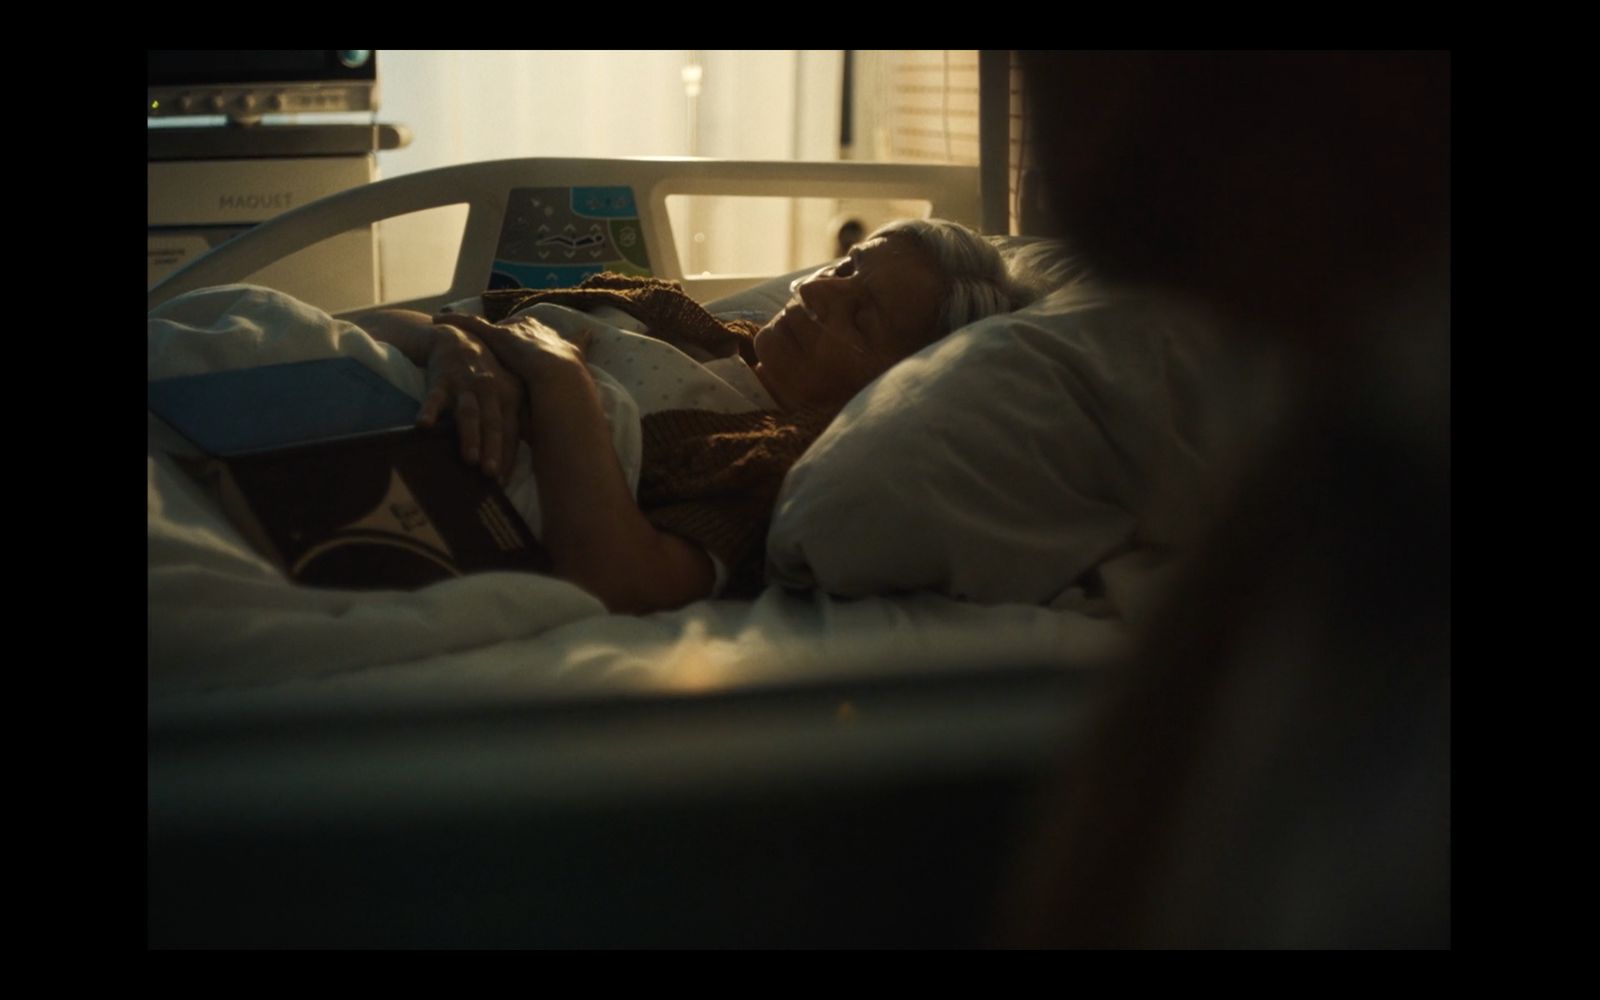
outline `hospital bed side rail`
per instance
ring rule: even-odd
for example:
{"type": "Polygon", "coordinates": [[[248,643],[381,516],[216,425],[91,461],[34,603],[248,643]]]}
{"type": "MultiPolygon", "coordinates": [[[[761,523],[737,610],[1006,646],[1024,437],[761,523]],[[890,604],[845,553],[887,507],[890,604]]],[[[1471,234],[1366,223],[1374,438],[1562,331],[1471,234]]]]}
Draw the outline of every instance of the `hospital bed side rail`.
{"type": "Polygon", "coordinates": [[[195,289],[239,282],[291,254],[348,231],[412,213],[465,204],[469,209],[449,289],[439,293],[380,305],[431,312],[447,303],[480,294],[487,286],[511,191],[516,188],[629,185],[635,192],[648,255],[656,276],[681,281],[689,295],[703,302],[734,293],[770,275],[684,277],[665,204],[669,195],[926,200],[932,215],[978,227],[981,218],[979,171],[975,166],[838,162],[750,161],[672,157],[608,158],[528,158],[470,163],[414,173],[339,192],[274,217],[175,271],[147,292],[147,310],[195,289]]]}

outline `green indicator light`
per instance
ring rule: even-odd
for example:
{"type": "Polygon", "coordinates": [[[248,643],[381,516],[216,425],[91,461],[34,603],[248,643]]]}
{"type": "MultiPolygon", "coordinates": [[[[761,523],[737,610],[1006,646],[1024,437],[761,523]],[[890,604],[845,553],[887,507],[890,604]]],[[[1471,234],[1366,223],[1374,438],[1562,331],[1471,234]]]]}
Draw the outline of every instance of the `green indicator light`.
{"type": "Polygon", "coordinates": [[[152,100],[150,103],[150,109],[154,111],[155,110],[159,110],[160,106],[159,100],[152,100]]]}

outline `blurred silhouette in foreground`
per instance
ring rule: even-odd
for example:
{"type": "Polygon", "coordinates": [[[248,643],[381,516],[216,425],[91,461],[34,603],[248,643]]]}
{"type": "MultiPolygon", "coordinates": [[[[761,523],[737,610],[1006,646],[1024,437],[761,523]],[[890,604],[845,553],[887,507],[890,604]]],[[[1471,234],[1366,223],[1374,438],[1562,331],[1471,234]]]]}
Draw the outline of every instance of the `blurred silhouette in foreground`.
{"type": "Polygon", "coordinates": [[[1192,295],[1226,318],[1240,350],[1278,361],[1286,372],[1283,415],[1254,436],[1230,490],[1231,503],[1168,594],[1133,669],[1112,680],[1100,712],[1061,770],[1005,913],[999,944],[1049,947],[1448,947],[1450,943],[1450,63],[1448,53],[1251,53],[1028,53],[1024,65],[1029,105],[1052,110],[1036,119],[1050,202],[1061,228],[1108,281],[1192,295]]]}

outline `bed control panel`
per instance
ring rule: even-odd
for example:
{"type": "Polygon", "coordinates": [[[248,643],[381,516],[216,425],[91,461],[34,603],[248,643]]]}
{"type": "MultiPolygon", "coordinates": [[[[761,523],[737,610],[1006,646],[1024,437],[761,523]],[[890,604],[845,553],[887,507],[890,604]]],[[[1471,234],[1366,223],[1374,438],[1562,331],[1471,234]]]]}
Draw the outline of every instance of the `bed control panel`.
{"type": "Polygon", "coordinates": [[[606,271],[637,276],[652,276],[634,191],[630,186],[516,187],[509,194],[508,205],[491,271],[489,288],[558,288],[575,286],[586,277],[606,271]]]}

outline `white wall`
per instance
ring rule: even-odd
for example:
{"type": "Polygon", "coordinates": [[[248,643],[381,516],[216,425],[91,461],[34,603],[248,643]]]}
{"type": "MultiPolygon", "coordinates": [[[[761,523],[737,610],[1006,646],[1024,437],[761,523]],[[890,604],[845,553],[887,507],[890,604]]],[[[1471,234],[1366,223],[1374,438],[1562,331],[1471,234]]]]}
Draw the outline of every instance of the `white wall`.
{"type": "MultiPolygon", "coordinates": [[[[698,155],[734,159],[838,160],[839,152],[840,103],[843,60],[842,51],[789,51],[708,51],[701,54],[705,87],[699,110],[698,155]]],[[[831,210],[814,202],[801,205],[765,199],[693,199],[691,208],[674,216],[690,228],[687,253],[681,254],[685,273],[779,273],[827,257],[831,252],[823,231],[831,210]]]]}
{"type": "Polygon", "coordinates": [[[384,50],[379,55],[382,119],[406,123],[417,137],[410,148],[380,154],[380,166],[387,176],[458,163],[523,156],[577,156],[686,155],[688,150],[681,69],[686,59],[684,50],[641,52],[579,51],[436,51],[384,50]]]}

